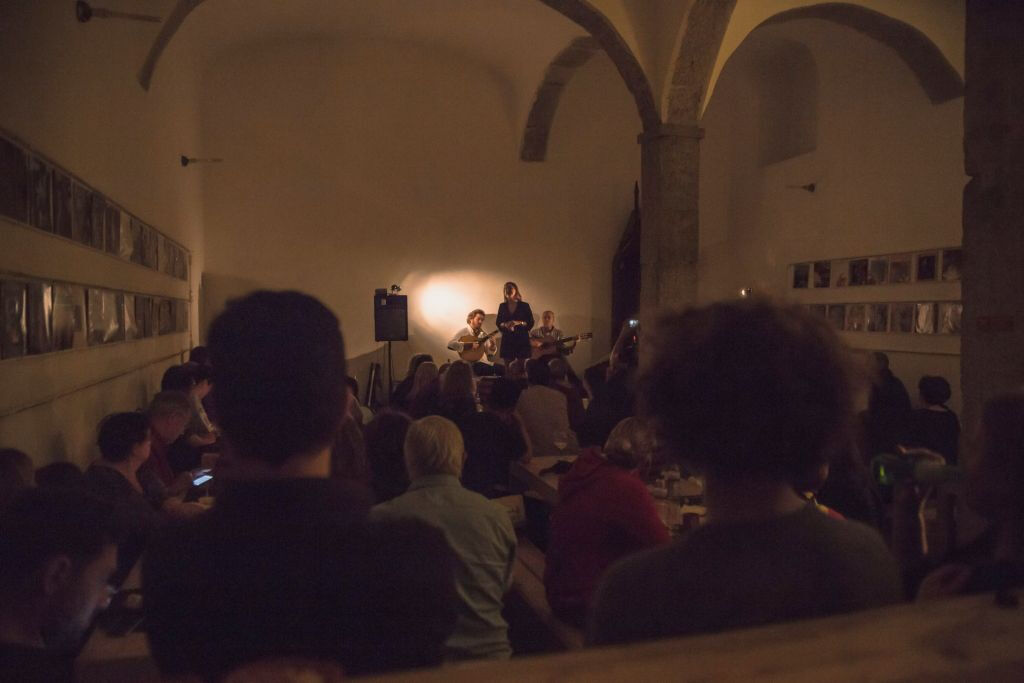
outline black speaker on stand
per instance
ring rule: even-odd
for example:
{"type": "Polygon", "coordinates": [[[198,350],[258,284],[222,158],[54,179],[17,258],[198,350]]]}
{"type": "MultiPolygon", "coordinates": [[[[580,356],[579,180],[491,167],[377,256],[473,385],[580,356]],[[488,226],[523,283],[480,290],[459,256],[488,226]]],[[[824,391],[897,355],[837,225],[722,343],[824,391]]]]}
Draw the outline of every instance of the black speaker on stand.
{"type": "MultiPolygon", "coordinates": [[[[392,395],[393,380],[392,341],[408,341],[408,296],[390,293],[385,289],[381,288],[374,291],[374,309],[375,341],[387,341],[387,356],[388,378],[386,395],[389,403],[392,395]]],[[[398,288],[393,286],[393,290],[398,288]]]]}

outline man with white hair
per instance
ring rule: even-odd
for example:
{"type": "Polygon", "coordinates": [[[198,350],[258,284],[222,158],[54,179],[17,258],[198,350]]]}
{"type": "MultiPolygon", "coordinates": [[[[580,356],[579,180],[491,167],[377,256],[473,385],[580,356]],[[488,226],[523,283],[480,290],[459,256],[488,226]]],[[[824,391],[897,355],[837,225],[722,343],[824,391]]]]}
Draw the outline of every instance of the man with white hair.
{"type": "Polygon", "coordinates": [[[440,416],[429,416],[415,422],[409,427],[404,446],[404,459],[411,483],[406,493],[373,509],[374,516],[416,518],[440,528],[456,555],[456,588],[459,599],[455,631],[445,643],[449,658],[507,658],[511,655],[506,623],[502,615],[503,597],[510,585],[516,545],[515,534],[507,512],[482,496],[463,488],[459,479],[465,458],[464,439],[455,424],[440,416]]]}

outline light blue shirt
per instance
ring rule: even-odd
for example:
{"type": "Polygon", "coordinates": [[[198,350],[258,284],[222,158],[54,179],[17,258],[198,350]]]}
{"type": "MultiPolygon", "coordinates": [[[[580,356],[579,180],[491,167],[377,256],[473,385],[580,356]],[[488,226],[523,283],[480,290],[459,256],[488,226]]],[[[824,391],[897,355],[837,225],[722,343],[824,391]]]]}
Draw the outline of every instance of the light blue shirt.
{"type": "Polygon", "coordinates": [[[480,657],[508,658],[511,653],[507,632],[508,627],[502,615],[503,599],[511,584],[512,569],[515,558],[516,538],[507,510],[476,493],[466,490],[454,475],[441,474],[421,477],[414,480],[405,494],[374,507],[373,517],[410,517],[422,520],[439,528],[445,535],[458,560],[456,568],[456,586],[459,602],[456,627],[446,646],[455,658],[480,657]]]}

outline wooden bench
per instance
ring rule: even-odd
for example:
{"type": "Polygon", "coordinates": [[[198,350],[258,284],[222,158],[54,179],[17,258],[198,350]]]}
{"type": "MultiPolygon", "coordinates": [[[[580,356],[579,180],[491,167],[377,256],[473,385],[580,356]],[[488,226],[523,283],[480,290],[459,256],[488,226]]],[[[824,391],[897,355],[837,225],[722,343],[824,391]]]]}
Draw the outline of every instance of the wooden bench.
{"type": "Polygon", "coordinates": [[[530,610],[553,641],[563,650],[577,650],[583,647],[584,638],[581,630],[560,620],[553,614],[546,598],[544,582],[545,560],[544,553],[525,537],[521,536],[517,548],[516,562],[513,571],[513,590],[530,610]]]}

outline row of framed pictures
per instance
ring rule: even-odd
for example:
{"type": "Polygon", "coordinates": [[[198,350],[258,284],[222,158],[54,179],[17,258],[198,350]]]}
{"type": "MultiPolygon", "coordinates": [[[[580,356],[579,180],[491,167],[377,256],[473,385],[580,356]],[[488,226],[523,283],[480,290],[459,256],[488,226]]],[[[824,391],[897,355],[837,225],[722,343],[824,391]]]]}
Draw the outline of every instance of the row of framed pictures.
{"type": "Polygon", "coordinates": [[[189,322],[189,302],[182,300],[144,295],[58,282],[16,279],[2,279],[0,283],[0,300],[3,336],[0,340],[0,359],[6,359],[144,338],[187,331],[189,322]]]}
{"type": "Polygon", "coordinates": [[[905,334],[948,335],[959,335],[961,330],[963,307],[961,302],[890,302],[880,303],[815,304],[806,306],[809,311],[830,321],[837,330],[852,332],[884,332],[905,334]]]}
{"type": "Polygon", "coordinates": [[[946,248],[909,253],[835,260],[826,260],[791,264],[791,287],[797,289],[894,284],[903,284],[915,282],[960,281],[963,256],[961,248],[946,248]]]}
{"type": "Polygon", "coordinates": [[[189,263],[187,250],[138,218],[123,210],[110,199],[76,179],[71,174],[19,145],[5,136],[0,135],[0,214],[47,232],[54,233],[184,281],[188,281],[189,263]]]}

